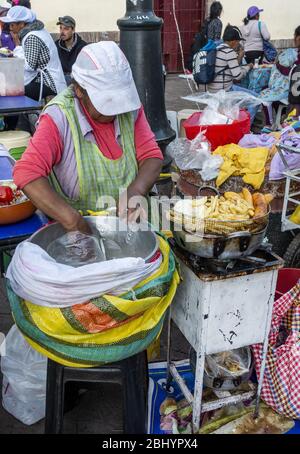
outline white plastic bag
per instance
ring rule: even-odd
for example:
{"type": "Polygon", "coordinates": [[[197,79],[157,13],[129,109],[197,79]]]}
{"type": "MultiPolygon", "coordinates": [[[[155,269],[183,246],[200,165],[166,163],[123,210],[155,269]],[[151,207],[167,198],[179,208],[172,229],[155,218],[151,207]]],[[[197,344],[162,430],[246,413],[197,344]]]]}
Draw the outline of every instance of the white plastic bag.
{"type": "Polygon", "coordinates": [[[205,136],[204,132],[200,132],[193,141],[183,138],[177,139],[170,144],[167,149],[168,154],[173,158],[178,168],[183,171],[188,170],[198,169],[198,170],[202,169],[205,161],[211,157],[211,144],[207,140],[205,136]]]}
{"type": "Polygon", "coordinates": [[[29,425],[34,424],[45,417],[46,393],[47,367],[47,358],[35,351],[27,342],[15,324],[9,332],[6,338],[5,345],[5,356],[1,356],[1,370],[3,374],[2,397],[2,402],[4,409],[24,424],[29,425]]]}
{"type": "Polygon", "coordinates": [[[200,120],[199,124],[202,125],[207,125],[207,126],[211,125],[232,124],[233,120],[227,116],[218,112],[214,110],[211,107],[207,107],[203,112],[200,118],[200,120]]]}
{"type": "MultiPolygon", "coordinates": [[[[223,90],[218,91],[220,92],[214,93],[207,92],[203,93],[190,95],[182,98],[200,104],[204,104],[208,106],[210,110],[215,112],[215,114],[220,114],[232,120],[237,120],[239,117],[239,113],[241,108],[257,107],[262,104],[266,104],[259,98],[255,96],[250,93],[241,91],[231,91],[227,92],[223,90]]],[[[210,124],[221,124],[216,122],[217,118],[215,122],[210,124]]],[[[201,124],[205,124],[204,121],[201,120],[201,124]]]]}
{"type": "Polygon", "coordinates": [[[249,347],[245,347],[238,349],[234,350],[211,355],[207,355],[205,361],[205,367],[207,374],[215,378],[226,378],[239,377],[249,372],[251,365],[251,351],[249,347]]]}
{"type": "Polygon", "coordinates": [[[200,173],[201,177],[203,181],[209,181],[217,178],[219,174],[220,169],[223,164],[224,160],[220,155],[212,155],[204,164],[202,170],[200,173]]]}

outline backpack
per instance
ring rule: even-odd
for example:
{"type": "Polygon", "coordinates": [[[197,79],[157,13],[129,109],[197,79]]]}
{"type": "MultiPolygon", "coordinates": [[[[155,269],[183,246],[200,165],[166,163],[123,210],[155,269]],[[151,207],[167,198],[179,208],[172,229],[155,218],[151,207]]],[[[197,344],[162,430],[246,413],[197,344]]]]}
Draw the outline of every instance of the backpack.
{"type": "Polygon", "coordinates": [[[217,52],[222,47],[217,47],[213,40],[209,40],[208,44],[194,55],[193,64],[193,75],[195,82],[199,85],[206,85],[212,83],[217,75],[224,73],[228,67],[227,66],[217,74],[215,72],[215,68],[217,52]]]}
{"type": "Polygon", "coordinates": [[[271,42],[264,39],[262,34],[261,27],[261,22],[259,22],[258,25],[260,34],[263,41],[263,49],[265,57],[267,61],[272,63],[275,62],[278,53],[276,49],[271,42]]]}
{"type": "Polygon", "coordinates": [[[191,71],[193,70],[193,61],[194,55],[208,43],[208,29],[209,21],[210,20],[206,19],[202,27],[200,32],[195,34],[193,42],[190,49],[190,53],[186,63],[186,68],[191,71]]]}
{"type": "Polygon", "coordinates": [[[291,105],[296,105],[300,104],[300,64],[296,64],[292,69],[290,75],[290,83],[289,98],[288,100],[291,105]]]}

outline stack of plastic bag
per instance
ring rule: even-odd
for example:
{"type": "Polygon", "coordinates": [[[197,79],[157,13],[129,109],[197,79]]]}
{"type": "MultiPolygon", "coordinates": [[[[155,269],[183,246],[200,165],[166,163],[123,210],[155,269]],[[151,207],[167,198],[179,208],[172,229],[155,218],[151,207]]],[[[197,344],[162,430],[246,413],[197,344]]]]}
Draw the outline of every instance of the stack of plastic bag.
{"type": "Polygon", "coordinates": [[[167,149],[168,154],[173,158],[177,167],[183,171],[194,170],[198,170],[201,176],[204,181],[209,181],[216,178],[223,163],[223,158],[219,156],[215,156],[211,154],[211,145],[207,140],[205,136],[205,132],[200,132],[196,137],[196,138],[191,141],[185,138],[181,138],[177,139],[170,144],[167,149]]]}
{"type": "Polygon", "coordinates": [[[5,410],[26,425],[31,425],[36,423],[45,417],[46,393],[47,358],[35,351],[27,342],[15,324],[6,337],[5,346],[1,359],[1,370],[3,375],[2,394],[2,403],[5,410]]]}

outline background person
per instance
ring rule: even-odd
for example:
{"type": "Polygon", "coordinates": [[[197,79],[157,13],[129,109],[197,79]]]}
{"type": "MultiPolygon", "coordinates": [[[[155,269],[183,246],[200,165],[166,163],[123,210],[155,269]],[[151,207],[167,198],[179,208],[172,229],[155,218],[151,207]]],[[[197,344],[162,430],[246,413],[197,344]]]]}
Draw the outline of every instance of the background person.
{"type": "Polygon", "coordinates": [[[80,52],[87,44],[76,32],[76,23],[74,19],[70,16],[59,17],[57,25],[61,26],[60,27],[60,38],[56,42],[57,49],[65,77],[68,85],[71,83],[71,77],[72,67],[76,60],[80,52]]]}
{"type": "Polygon", "coordinates": [[[256,6],[251,6],[247,12],[247,16],[244,20],[244,25],[240,28],[244,39],[245,58],[247,63],[253,63],[254,65],[256,59],[259,59],[259,64],[262,64],[264,56],[263,45],[263,38],[267,41],[271,40],[271,36],[269,32],[265,23],[260,21],[260,14],[264,9],[260,9],[256,6]]]}
{"type": "Polygon", "coordinates": [[[56,95],[66,88],[66,84],[60,61],[58,55],[57,49],[50,34],[45,30],[44,25],[41,21],[37,20],[36,15],[33,11],[25,7],[19,6],[15,6],[8,11],[7,16],[2,18],[2,21],[10,25],[10,30],[15,42],[16,47],[14,51],[15,56],[25,59],[25,94],[29,97],[36,100],[52,95],[56,95]]]}
{"type": "Polygon", "coordinates": [[[15,6],[23,6],[27,8],[31,9],[31,4],[30,0],[9,0],[9,3],[11,3],[12,7],[15,6]]]}
{"type": "MultiPolygon", "coordinates": [[[[4,47],[12,51],[14,50],[16,46],[13,38],[10,32],[10,28],[9,24],[5,24],[3,23],[1,28],[0,45],[2,47],[4,47]]],[[[6,16],[9,9],[14,6],[23,6],[28,8],[31,9],[31,4],[29,0],[9,0],[9,2],[2,2],[0,9],[0,24],[1,22],[1,17],[2,17],[6,16]]]]}
{"type": "Polygon", "coordinates": [[[216,41],[221,41],[222,31],[223,25],[220,17],[223,11],[223,5],[218,1],[214,1],[210,8],[210,13],[209,17],[205,20],[198,33],[195,35],[194,40],[191,46],[190,53],[186,64],[186,68],[190,71],[194,70],[193,69],[193,58],[195,54],[207,44],[209,39],[216,41]]]}
{"type": "Polygon", "coordinates": [[[240,43],[243,39],[239,27],[228,25],[225,30],[223,37],[224,43],[218,47],[216,58],[215,71],[216,76],[213,82],[206,87],[209,92],[215,93],[221,90],[229,91],[233,88],[234,81],[241,81],[253,67],[252,63],[246,66],[241,66],[242,53],[238,57],[237,51],[240,47],[240,43]]]}

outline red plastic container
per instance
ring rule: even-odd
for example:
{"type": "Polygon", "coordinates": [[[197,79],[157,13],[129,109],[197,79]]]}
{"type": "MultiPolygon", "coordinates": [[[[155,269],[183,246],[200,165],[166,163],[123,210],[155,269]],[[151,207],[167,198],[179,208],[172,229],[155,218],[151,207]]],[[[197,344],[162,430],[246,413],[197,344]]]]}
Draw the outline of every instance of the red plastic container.
{"type": "Polygon", "coordinates": [[[300,278],[300,269],[294,268],[284,268],[280,270],[279,269],[277,284],[276,288],[275,297],[276,300],[293,288],[297,283],[300,278]]]}
{"type": "Polygon", "coordinates": [[[239,120],[234,121],[231,125],[213,125],[207,126],[198,124],[202,115],[202,112],[196,112],[183,123],[187,137],[190,141],[195,138],[201,130],[206,130],[206,136],[212,147],[212,151],[221,146],[233,143],[237,145],[244,135],[250,133],[250,125],[251,127],[250,114],[246,111],[241,109],[239,120]]]}

